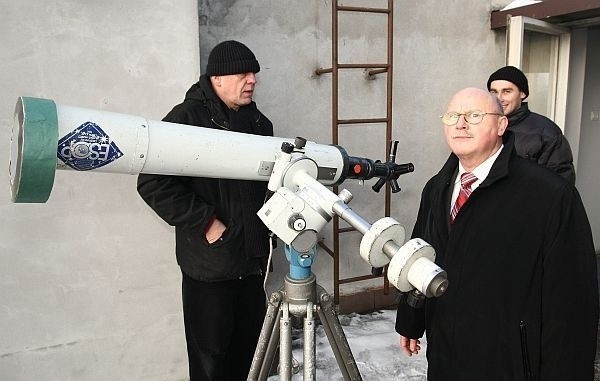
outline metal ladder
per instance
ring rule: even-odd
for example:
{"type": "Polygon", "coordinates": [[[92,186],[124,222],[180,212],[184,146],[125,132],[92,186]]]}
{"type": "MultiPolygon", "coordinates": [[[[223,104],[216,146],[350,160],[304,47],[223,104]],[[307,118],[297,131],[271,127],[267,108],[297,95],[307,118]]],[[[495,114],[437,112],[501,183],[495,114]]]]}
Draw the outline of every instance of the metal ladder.
{"type": "MultiPolygon", "coordinates": [[[[339,0],[332,0],[332,68],[320,68],[314,71],[316,76],[332,73],[332,144],[339,145],[339,130],[345,125],[372,124],[383,124],[385,128],[386,159],[390,155],[392,130],[392,97],[393,75],[393,0],[387,0],[387,8],[376,8],[347,6],[339,5],[339,0]],[[340,12],[368,13],[387,14],[387,62],[377,63],[339,63],[339,42],[338,29],[340,12]],[[339,74],[341,70],[355,70],[362,69],[366,71],[366,78],[371,79],[378,75],[386,74],[386,116],[377,118],[351,119],[340,119],[339,112],[339,74]]],[[[385,273],[385,269],[378,271],[374,268],[371,274],[348,278],[340,278],[340,235],[356,230],[351,227],[340,227],[339,217],[335,216],[332,223],[333,235],[333,248],[328,247],[322,240],[318,245],[333,258],[334,302],[338,306],[340,302],[340,285],[377,278],[383,278],[383,286],[384,294],[388,295],[390,286],[385,273]]],[[[385,216],[390,216],[391,202],[391,194],[390,185],[386,183],[384,204],[385,216]]],[[[338,188],[334,186],[334,192],[338,193],[338,188]]]]}

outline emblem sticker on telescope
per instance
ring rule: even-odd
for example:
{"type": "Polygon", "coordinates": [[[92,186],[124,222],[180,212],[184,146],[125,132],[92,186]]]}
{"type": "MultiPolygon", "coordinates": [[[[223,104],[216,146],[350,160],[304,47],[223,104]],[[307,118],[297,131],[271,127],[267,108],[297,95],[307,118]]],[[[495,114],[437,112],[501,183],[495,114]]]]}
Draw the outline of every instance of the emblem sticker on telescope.
{"type": "Polygon", "coordinates": [[[71,168],[82,171],[95,169],[109,164],[124,155],[117,146],[103,130],[97,124],[88,121],[77,128],[59,140],[57,154],[58,158],[71,168]]]}

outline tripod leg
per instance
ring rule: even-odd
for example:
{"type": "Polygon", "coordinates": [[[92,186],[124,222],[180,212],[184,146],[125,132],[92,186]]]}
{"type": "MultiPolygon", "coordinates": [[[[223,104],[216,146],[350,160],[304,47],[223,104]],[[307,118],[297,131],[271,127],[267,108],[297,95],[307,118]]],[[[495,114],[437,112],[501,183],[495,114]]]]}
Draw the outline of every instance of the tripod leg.
{"type": "Polygon", "coordinates": [[[278,366],[279,365],[273,362],[278,353],[280,334],[280,327],[281,309],[277,316],[275,324],[273,327],[272,333],[267,347],[266,354],[264,361],[264,365],[262,366],[260,375],[259,380],[264,381],[268,378],[271,370],[274,366],[278,366]]]}
{"type": "Polygon", "coordinates": [[[292,370],[292,341],[291,334],[292,326],[288,303],[284,301],[281,308],[283,309],[280,321],[280,335],[279,380],[283,381],[287,381],[291,380],[292,370]]]}
{"type": "Polygon", "coordinates": [[[279,338],[279,329],[278,331],[279,318],[281,314],[280,307],[283,297],[282,292],[278,291],[271,294],[267,310],[257,345],[249,373],[248,378],[249,381],[263,381],[267,379],[269,371],[273,361],[279,338]]]}
{"type": "Polygon", "coordinates": [[[322,288],[319,292],[319,300],[322,308],[318,310],[319,317],[322,323],[334,354],[344,378],[347,381],[351,380],[356,381],[362,380],[361,376],[337,315],[334,308],[331,298],[322,288]]]}
{"type": "Polygon", "coordinates": [[[315,359],[316,355],[315,336],[315,323],[313,313],[313,302],[307,302],[306,316],[304,320],[304,351],[303,355],[304,367],[304,381],[314,381],[316,378],[316,372],[315,359]]]}

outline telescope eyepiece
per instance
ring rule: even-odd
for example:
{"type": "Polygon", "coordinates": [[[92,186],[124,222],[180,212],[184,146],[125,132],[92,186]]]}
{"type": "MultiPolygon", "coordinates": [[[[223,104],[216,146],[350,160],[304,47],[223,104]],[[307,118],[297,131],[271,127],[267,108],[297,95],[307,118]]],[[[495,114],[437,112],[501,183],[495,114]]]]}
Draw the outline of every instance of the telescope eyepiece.
{"type": "Polygon", "coordinates": [[[296,137],[295,140],[294,145],[296,149],[301,149],[305,147],[307,140],[301,137],[296,137]]]}
{"type": "Polygon", "coordinates": [[[294,149],[294,145],[291,143],[287,142],[283,142],[281,146],[281,151],[285,153],[290,154],[292,153],[294,149]]]}

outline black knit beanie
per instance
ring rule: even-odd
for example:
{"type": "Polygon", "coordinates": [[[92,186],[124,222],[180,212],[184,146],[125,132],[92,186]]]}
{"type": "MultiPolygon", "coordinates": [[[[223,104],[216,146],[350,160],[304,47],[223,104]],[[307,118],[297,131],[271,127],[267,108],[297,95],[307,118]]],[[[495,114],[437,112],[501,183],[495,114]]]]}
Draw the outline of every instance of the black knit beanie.
{"type": "Polygon", "coordinates": [[[487,82],[487,88],[489,92],[491,83],[496,80],[504,80],[514,83],[525,95],[525,99],[529,94],[528,80],[522,71],[517,68],[513,66],[505,66],[492,73],[489,78],[487,82]]]}
{"type": "Polygon", "coordinates": [[[209,55],[205,74],[208,76],[215,76],[236,74],[252,72],[256,73],[260,71],[260,67],[253,52],[245,45],[237,41],[229,40],[220,43],[213,48],[209,55]]]}

